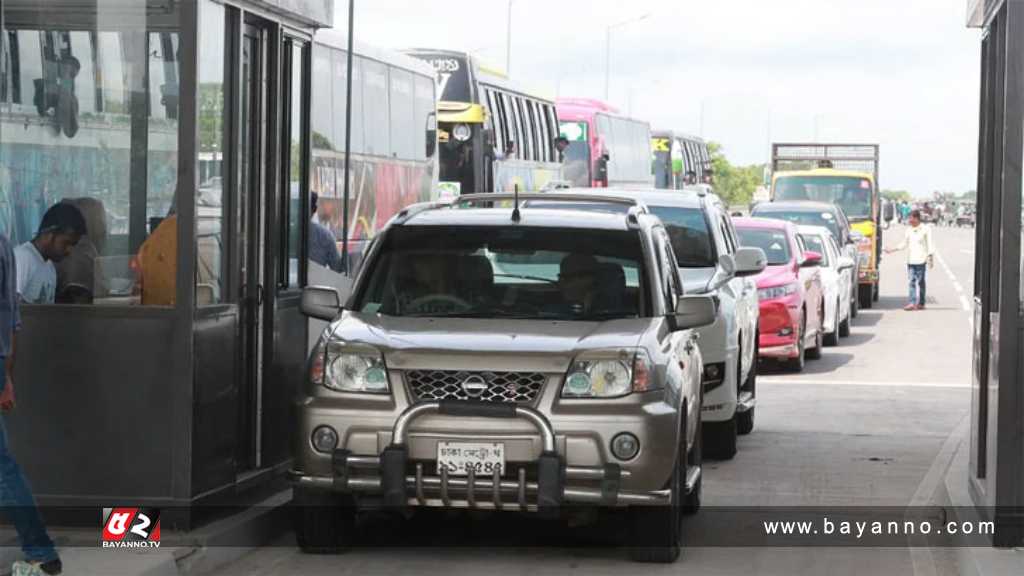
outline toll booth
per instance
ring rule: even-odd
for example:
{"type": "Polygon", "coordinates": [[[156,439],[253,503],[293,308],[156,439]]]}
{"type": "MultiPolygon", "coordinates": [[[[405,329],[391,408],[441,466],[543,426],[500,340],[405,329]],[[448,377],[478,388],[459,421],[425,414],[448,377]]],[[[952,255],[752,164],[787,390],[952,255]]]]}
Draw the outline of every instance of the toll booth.
{"type": "Polygon", "coordinates": [[[305,369],[308,324],[299,312],[300,290],[307,277],[305,225],[308,220],[310,51],[313,31],[333,25],[334,0],[3,0],[0,54],[0,229],[17,245],[33,240],[45,209],[60,201],[74,202],[84,215],[89,234],[57,268],[56,303],[24,305],[17,343],[16,386],[19,407],[5,419],[13,448],[42,505],[58,507],[145,506],[192,510],[278,478],[288,465],[291,403],[305,369]]]}
{"type": "Polygon", "coordinates": [[[969,0],[969,25],[984,29],[981,63],[981,92],[975,272],[973,376],[969,472],[969,487],[973,501],[987,519],[995,522],[994,546],[1011,547],[1024,545],[1024,387],[1021,345],[1023,291],[1021,283],[1022,158],[1024,154],[1024,0],[969,0]]]}

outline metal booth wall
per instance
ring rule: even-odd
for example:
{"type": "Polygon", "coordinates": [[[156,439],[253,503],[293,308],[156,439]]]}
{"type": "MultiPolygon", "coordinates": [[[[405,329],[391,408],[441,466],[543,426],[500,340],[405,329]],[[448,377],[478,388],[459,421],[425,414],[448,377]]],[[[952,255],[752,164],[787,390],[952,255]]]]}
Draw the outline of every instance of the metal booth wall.
{"type": "Polygon", "coordinates": [[[978,508],[996,522],[995,546],[1020,546],[1024,538],[1019,510],[1024,502],[1024,418],[1024,399],[1020,348],[1022,323],[1020,317],[1024,295],[1021,289],[1021,173],[1024,144],[1021,127],[1024,120],[1024,0],[980,1],[970,8],[971,24],[986,28],[982,46],[982,66],[978,182],[978,221],[976,233],[974,353],[969,472],[971,494],[978,508]]]}
{"type": "Polygon", "coordinates": [[[16,366],[18,409],[6,419],[13,447],[42,505],[88,506],[189,504],[214,499],[270,477],[287,463],[291,391],[304,373],[307,325],[298,312],[298,295],[305,278],[305,226],[308,216],[308,164],[309,39],[315,27],[332,25],[333,5],[329,0],[234,2],[150,0],[128,3],[118,0],[4,0],[0,70],[0,227],[15,245],[31,241],[43,212],[58,201],[75,202],[85,217],[89,234],[65,263],[58,264],[57,303],[24,305],[16,366]]]}

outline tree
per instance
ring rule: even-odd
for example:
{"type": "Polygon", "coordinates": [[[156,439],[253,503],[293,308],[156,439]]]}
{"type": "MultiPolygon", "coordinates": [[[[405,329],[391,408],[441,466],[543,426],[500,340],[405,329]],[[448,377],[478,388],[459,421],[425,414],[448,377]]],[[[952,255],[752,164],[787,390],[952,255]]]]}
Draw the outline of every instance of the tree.
{"type": "Polygon", "coordinates": [[[763,184],[763,177],[766,166],[762,164],[739,167],[731,164],[724,153],[724,149],[719,143],[709,142],[708,146],[711,157],[716,192],[728,205],[747,205],[751,203],[756,188],[763,184]]]}
{"type": "Polygon", "coordinates": [[[897,202],[901,201],[912,202],[912,195],[907,191],[903,190],[884,190],[880,193],[882,197],[888,200],[897,202]]]}

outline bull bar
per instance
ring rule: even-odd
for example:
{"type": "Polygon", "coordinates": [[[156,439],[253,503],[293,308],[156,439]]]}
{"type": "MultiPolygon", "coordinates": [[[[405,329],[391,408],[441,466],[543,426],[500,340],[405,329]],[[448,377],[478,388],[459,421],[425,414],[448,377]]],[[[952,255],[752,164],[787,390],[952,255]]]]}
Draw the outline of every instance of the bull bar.
{"type": "MultiPolygon", "coordinates": [[[[524,512],[552,511],[567,503],[607,506],[668,505],[671,501],[671,490],[631,491],[621,489],[621,481],[630,477],[630,472],[615,464],[589,467],[567,466],[562,456],[557,452],[555,431],[548,418],[533,408],[518,405],[452,400],[417,403],[400,414],[393,427],[392,440],[380,455],[355,455],[345,449],[336,449],[332,455],[332,476],[312,476],[294,470],[290,472],[290,480],[297,487],[329,491],[382,496],[384,506],[392,508],[411,506],[501,510],[514,509],[524,512]],[[514,479],[506,479],[496,470],[490,478],[478,478],[471,468],[465,478],[451,478],[444,468],[436,475],[426,475],[423,462],[416,462],[413,473],[409,474],[408,442],[410,426],[419,418],[430,414],[471,417],[518,419],[530,422],[542,436],[542,451],[536,462],[536,481],[528,481],[525,467],[520,464],[514,479]],[[570,485],[574,482],[600,482],[600,487],[570,485]],[[358,470],[365,474],[352,474],[358,470]]],[[[688,478],[688,484],[697,480],[688,478]]]]}

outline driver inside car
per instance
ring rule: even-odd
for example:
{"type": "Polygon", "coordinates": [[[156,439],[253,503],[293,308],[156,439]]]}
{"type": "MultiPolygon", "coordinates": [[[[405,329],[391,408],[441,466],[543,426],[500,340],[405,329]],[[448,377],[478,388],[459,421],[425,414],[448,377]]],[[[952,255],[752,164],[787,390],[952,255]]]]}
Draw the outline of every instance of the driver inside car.
{"type": "Polygon", "coordinates": [[[551,305],[547,311],[574,315],[583,314],[592,308],[596,293],[596,279],[599,268],[599,264],[596,258],[588,254],[568,254],[560,263],[558,279],[558,285],[561,301],[551,305]]]}

